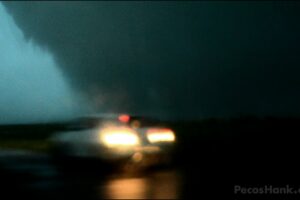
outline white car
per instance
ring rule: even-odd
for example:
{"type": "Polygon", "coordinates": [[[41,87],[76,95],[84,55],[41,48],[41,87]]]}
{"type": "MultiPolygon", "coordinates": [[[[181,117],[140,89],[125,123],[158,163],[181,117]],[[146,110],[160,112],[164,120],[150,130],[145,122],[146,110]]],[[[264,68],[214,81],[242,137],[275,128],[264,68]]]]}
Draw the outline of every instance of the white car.
{"type": "Polygon", "coordinates": [[[75,158],[80,160],[89,159],[105,161],[107,163],[112,163],[133,164],[145,167],[164,163],[168,163],[172,156],[172,151],[176,142],[176,137],[174,131],[167,127],[161,125],[159,121],[147,119],[142,117],[131,116],[123,114],[121,115],[100,115],[84,117],[72,123],[68,131],[56,133],[51,139],[55,155],[63,159],[61,160],[68,160],[65,158],[75,158]]]}

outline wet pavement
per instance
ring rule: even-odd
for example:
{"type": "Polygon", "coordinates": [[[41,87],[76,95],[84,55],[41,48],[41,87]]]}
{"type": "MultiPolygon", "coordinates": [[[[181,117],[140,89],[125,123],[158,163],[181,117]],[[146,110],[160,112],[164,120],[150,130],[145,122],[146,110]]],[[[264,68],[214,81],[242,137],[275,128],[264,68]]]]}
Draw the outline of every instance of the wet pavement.
{"type": "Polygon", "coordinates": [[[57,166],[53,162],[49,155],[20,151],[0,151],[0,167],[2,199],[22,198],[41,199],[175,199],[180,198],[181,192],[181,175],[177,169],[158,169],[135,174],[128,174],[119,172],[103,173],[94,173],[94,171],[88,172],[88,166],[81,170],[77,165],[77,168],[67,175],[58,170],[57,166]]]}

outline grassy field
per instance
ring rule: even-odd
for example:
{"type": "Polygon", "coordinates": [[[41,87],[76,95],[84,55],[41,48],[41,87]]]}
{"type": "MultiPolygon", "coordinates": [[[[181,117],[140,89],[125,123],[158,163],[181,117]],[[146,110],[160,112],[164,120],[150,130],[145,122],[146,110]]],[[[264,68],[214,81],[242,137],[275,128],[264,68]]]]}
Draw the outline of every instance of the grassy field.
{"type": "Polygon", "coordinates": [[[11,139],[7,140],[1,140],[0,143],[0,149],[9,149],[26,150],[38,152],[43,152],[47,153],[49,151],[50,143],[49,141],[45,139],[43,140],[24,140],[26,139],[18,140],[14,139],[11,139]]]}
{"type": "Polygon", "coordinates": [[[8,149],[27,150],[39,152],[48,152],[50,145],[49,137],[56,132],[59,131],[65,130],[66,124],[53,123],[51,124],[39,124],[17,125],[0,125],[0,149],[8,149]]]}

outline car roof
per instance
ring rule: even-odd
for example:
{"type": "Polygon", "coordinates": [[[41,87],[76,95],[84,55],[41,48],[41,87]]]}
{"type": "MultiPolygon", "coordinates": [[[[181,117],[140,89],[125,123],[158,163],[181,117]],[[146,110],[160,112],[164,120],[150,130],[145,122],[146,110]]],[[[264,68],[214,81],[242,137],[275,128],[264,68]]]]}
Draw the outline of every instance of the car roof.
{"type": "Polygon", "coordinates": [[[99,123],[110,121],[118,123],[122,123],[121,122],[119,119],[119,117],[123,115],[127,115],[130,117],[128,122],[124,122],[129,124],[132,122],[136,120],[139,121],[142,126],[147,126],[156,125],[160,124],[160,120],[154,118],[141,116],[139,115],[118,114],[114,113],[110,114],[102,113],[97,114],[85,115],[81,117],[75,119],[71,121],[72,126],[75,126],[92,127],[99,125],[99,123]]]}

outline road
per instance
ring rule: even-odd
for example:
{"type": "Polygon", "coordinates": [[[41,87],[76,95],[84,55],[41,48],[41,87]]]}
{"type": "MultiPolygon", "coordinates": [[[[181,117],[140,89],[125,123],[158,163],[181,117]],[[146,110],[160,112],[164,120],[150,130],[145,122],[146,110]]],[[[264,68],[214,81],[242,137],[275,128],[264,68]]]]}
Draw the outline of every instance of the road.
{"type": "Polygon", "coordinates": [[[71,175],[62,174],[52,162],[51,156],[44,154],[39,154],[22,151],[0,151],[0,161],[1,191],[2,199],[26,198],[27,199],[125,199],[171,199],[180,198],[181,178],[179,171],[172,169],[156,170],[141,174],[131,175],[120,173],[98,174],[88,173],[79,170],[71,175]]]}

